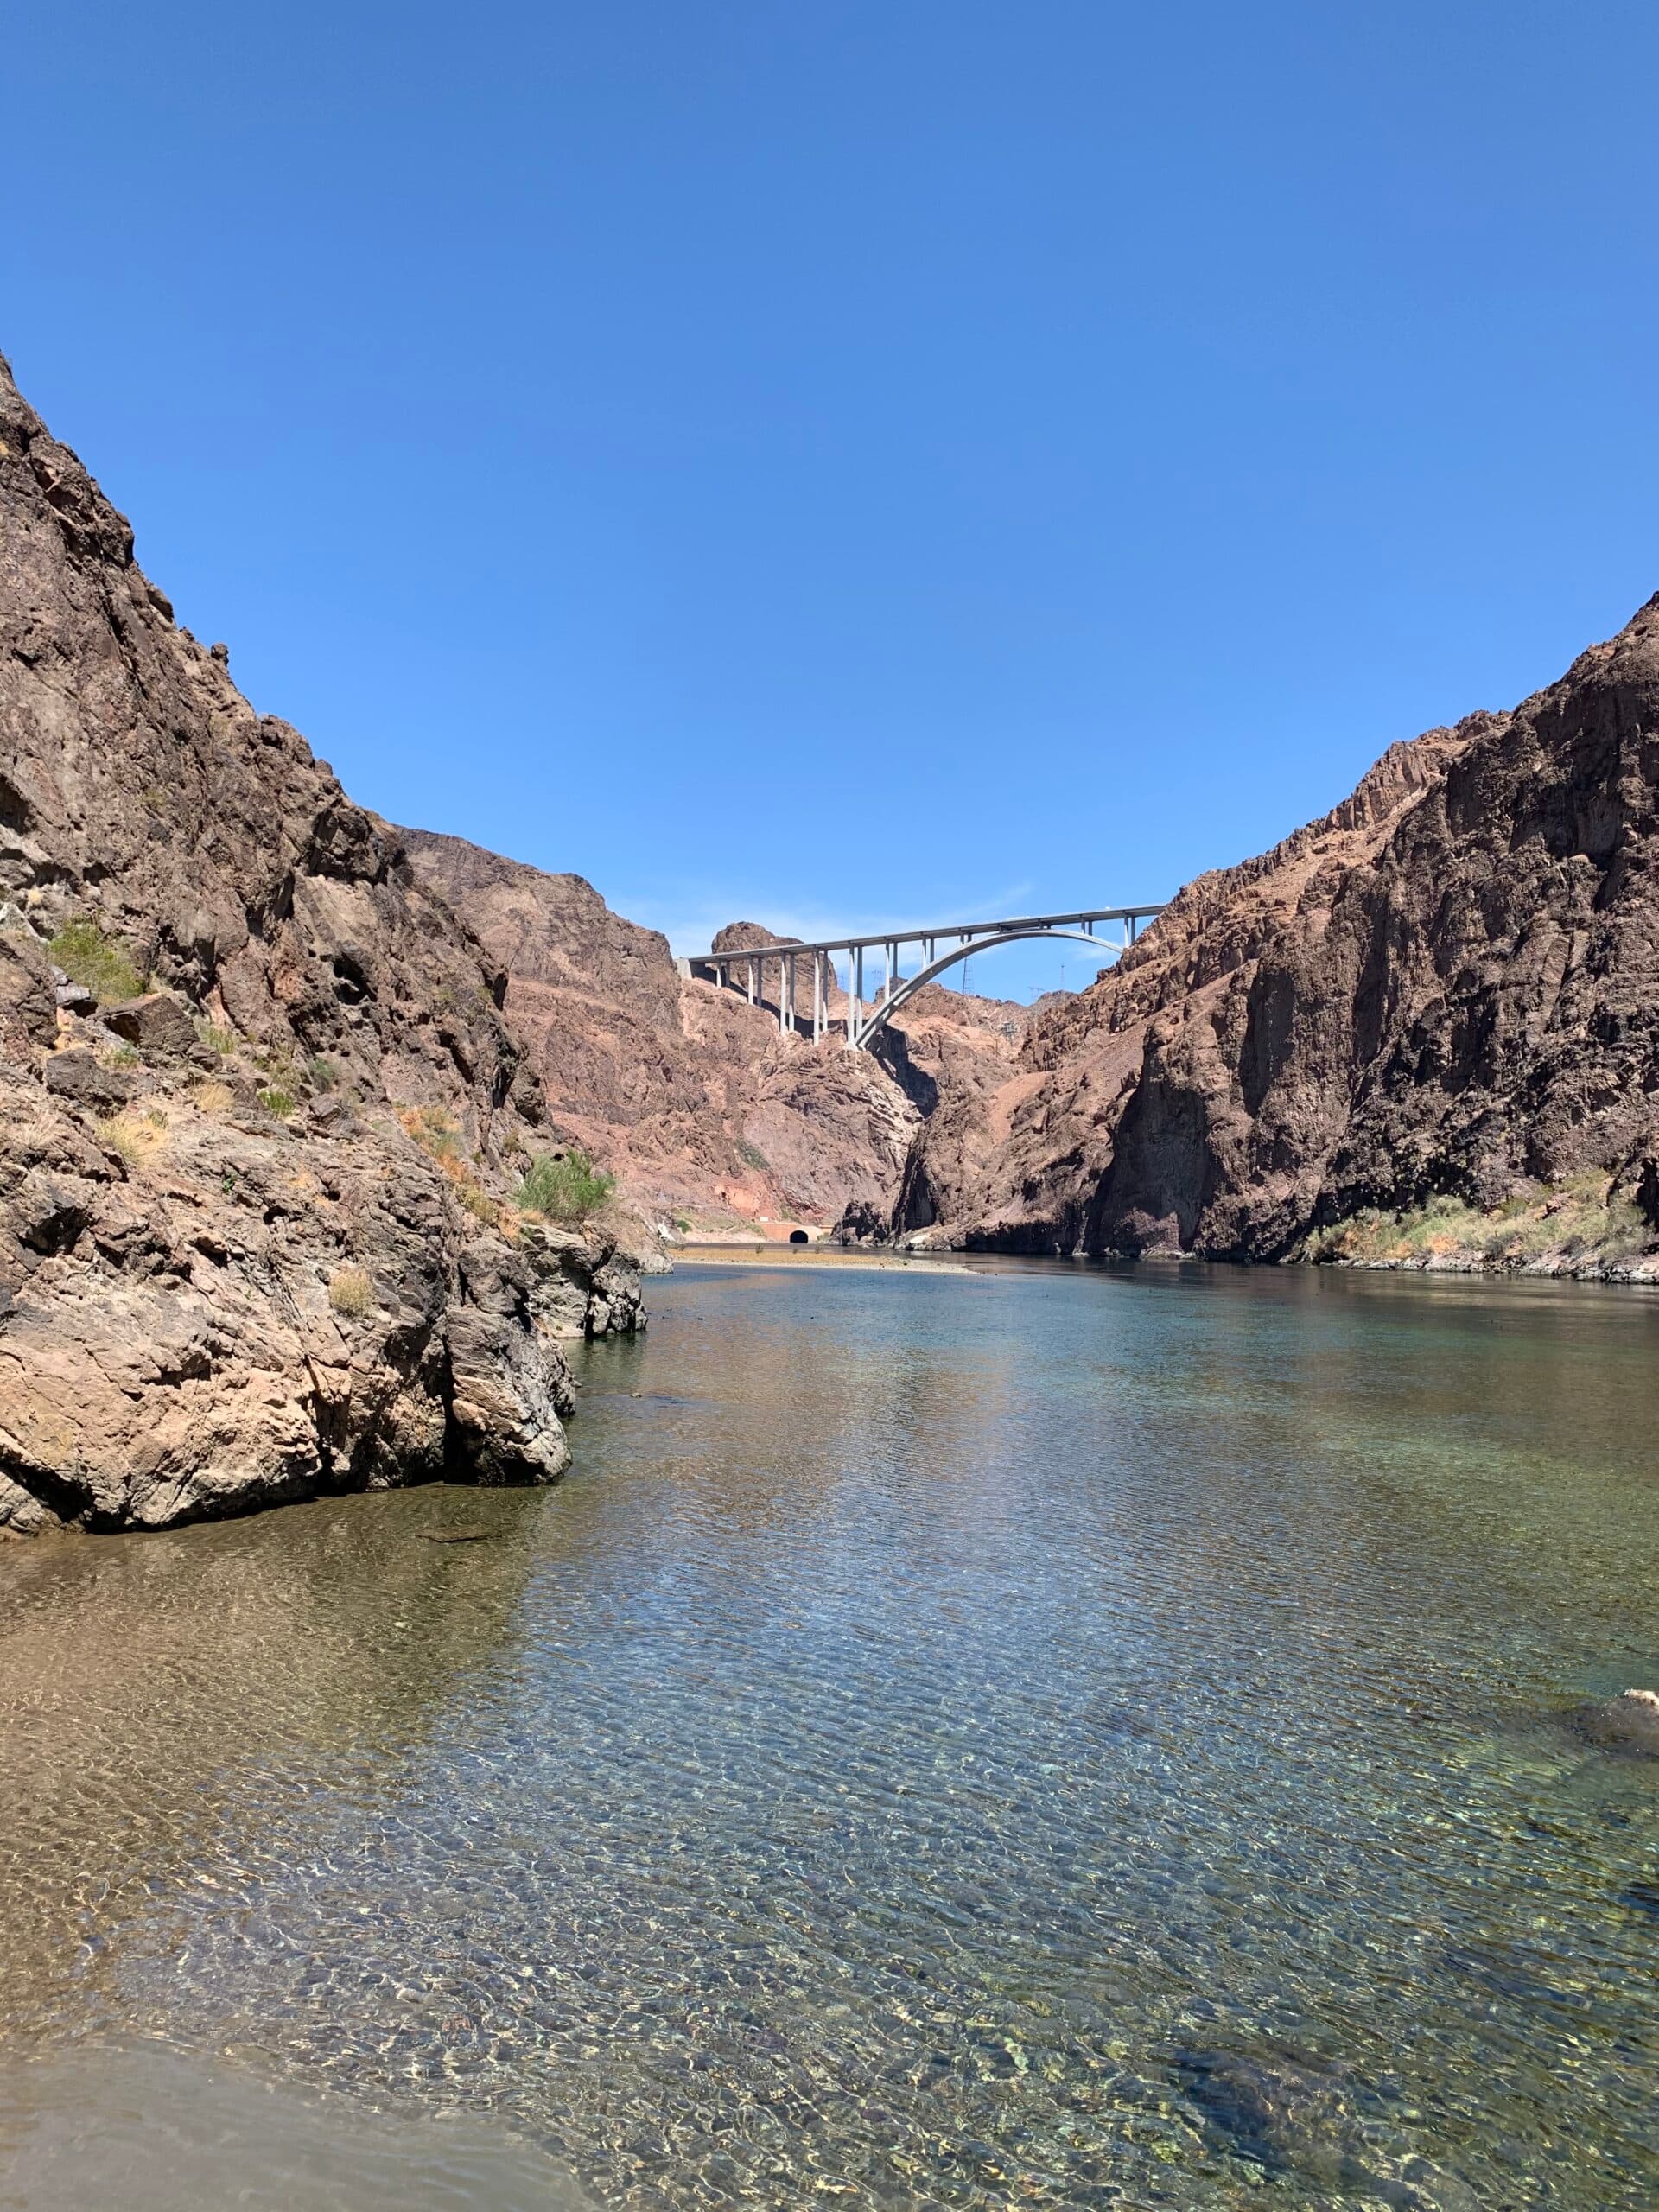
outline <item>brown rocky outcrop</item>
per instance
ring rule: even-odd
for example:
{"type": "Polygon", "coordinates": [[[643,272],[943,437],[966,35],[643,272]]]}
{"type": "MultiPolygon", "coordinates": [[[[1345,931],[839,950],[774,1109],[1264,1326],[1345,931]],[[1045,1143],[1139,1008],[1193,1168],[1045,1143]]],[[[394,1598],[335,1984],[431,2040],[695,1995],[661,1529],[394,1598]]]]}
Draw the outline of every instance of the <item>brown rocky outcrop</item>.
{"type": "MultiPolygon", "coordinates": [[[[874,1054],[847,1052],[842,1032],[813,1043],[810,974],[798,975],[795,1027],[779,1029],[779,963],[760,963],[760,999],[680,975],[664,938],[615,915],[582,878],[544,873],[444,835],[401,831],[414,868],[475,929],[506,980],[503,1007],[543,1084],[550,1125],[618,1176],[621,1193],[649,1224],[689,1220],[705,1230],[766,1219],[828,1227],[843,1218],[887,1223],[918,1133],[944,1089],[985,1087],[1010,1071],[1024,1027],[1023,1009],[931,988],[917,995],[874,1054]]],[[[756,922],[734,922],[717,935],[717,950],[788,941],[756,922]]],[[[828,1010],[844,1022],[845,995],[831,987],[828,1010]]]]}
{"type": "Polygon", "coordinates": [[[1629,1268],[1652,1243],[1659,1096],[1659,600],[1611,642],[1590,649],[1560,681],[1509,715],[1480,714],[1390,750],[1344,804],[1262,857],[1189,885],[1129,953],[1084,994],[1033,1020],[1016,1076],[990,1093],[950,1097],[928,1123],[906,1179],[893,1227],[934,1241],[1036,1249],[1175,1253],[1262,1260],[1319,1254],[1376,1260],[1629,1268]]]}
{"type": "Polygon", "coordinates": [[[441,1472],[484,1481],[546,1481],[563,1469],[571,1389],[558,1336],[632,1324],[639,1307],[611,1239],[521,1230],[504,1201],[545,1122],[541,1088],[499,1012],[505,983],[473,934],[410,870],[395,833],[353,803],[287,724],[256,715],[230,681],[224,649],[200,647],[135,563],[130,529],[22,399],[0,362],[0,1527],[156,1525],[327,1490],[403,1483],[441,1472]]]}

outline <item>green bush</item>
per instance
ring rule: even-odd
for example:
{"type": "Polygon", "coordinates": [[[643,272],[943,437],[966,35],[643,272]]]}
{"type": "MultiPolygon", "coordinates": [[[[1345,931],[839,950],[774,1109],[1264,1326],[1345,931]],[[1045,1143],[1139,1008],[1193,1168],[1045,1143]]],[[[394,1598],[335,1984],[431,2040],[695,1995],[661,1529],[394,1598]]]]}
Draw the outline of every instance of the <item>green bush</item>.
{"type": "Polygon", "coordinates": [[[312,1058],[308,1064],[307,1072],[313,1088],[321,1092],[330,1092],[339,1082],[339,1071],[334,1062],[326,1057],[319,1055],[312,1058]]]}
{"type": "Polygon", "coordinates": [[[294,1094],[281,1086],[274,1085],[260,1089],[258,1095],[261,1103],[272,1114],[280,1118],[285,1118],[293,1112],[296,1102],[294,1094]]]}
{"type": "Polygon", "coordinates": [[[111,1001],[139,996],[146,988],[147,978],[139,972],[124,946],[105,934],[98,922],[86,917],[65,922],[50,941],[51,957],[72,982],[93,991],[101,1001],[111,1001]]]}
{"type": "Polygon", "coordinates": [[[582,1147],[572,1146],[562,1154],[545,1154],[535,1159],[523,1177],[516,1199],[521,1211],[540,1214],[557,1221],[570,1223],[585,1220],[605,1205],[614,1190],[614,1177],[597,1169],[582,1147]]]}
{"type": "Polygon", "coordinates": [[[199,1040],[220,1056],[229,1056],[236,1050],[236,1039],[232,1030],[205,1019],[200,1019],[194,1023],[199,1040]]]}

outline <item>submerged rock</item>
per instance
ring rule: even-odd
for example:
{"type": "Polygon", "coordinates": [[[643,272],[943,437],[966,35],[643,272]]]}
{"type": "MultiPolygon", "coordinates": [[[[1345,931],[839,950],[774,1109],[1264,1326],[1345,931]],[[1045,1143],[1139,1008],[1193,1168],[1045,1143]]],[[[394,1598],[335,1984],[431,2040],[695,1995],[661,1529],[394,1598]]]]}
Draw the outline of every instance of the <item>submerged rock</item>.
{"type": "Polygon", "coordinates": [[[1399,2212],[1474,2212],[1475,2196],[1458,2177],[1419,2154],[1386,2160],[1367,2139],[1346,2073],[1274,2056],[1254,2056],[1225,2050],[1188,2049],[1176,2056],[1175,2072],[1189,2101],[1209,2127],[1234,2153],[1275,2175],[1293,2176],[1319,2188],[1399,2208],[1399,2212]]]}

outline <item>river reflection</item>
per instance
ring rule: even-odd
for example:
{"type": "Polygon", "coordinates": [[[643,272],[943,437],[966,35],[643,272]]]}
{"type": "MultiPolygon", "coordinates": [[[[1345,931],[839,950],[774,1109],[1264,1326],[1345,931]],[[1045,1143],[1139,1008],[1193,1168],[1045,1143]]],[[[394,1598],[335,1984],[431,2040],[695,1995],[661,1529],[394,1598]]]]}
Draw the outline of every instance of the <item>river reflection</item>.
{"type": "MultiPolygon", "coordinates": [[[[612,2205],[1649,2205],[1658,2199],[1659,1768],[1589,1750],[1569,1723],[1581,1700],[1658,1677],[1659,1446],[1652,1437],[1659,1300],[1588,1288],[1184,1269],[996,1267],[957,1273],[691,1268],[658,1288],[650,1340],[588,1351],[575,1473],[554,1494],[429,1491],[296,1508],[229,1527],[0,1551],[0,2056],[29,2087],[27,2125],[0,2104],[0,2144],[99,2195],[115,2186],[67,2122],[98,2073],[160,2051],[166,2077],[322,2101],[322,2165],[287,2201],[327,2202],[329,2128],[378,2145],[374,2113],[457,2128],[612,2205]]],[[[468,2167],[467,2202],[517,2204],[522,2168],[468,2167]]],[[[225,2182],[265,2158],[225,2149],[225,2182]]]]}

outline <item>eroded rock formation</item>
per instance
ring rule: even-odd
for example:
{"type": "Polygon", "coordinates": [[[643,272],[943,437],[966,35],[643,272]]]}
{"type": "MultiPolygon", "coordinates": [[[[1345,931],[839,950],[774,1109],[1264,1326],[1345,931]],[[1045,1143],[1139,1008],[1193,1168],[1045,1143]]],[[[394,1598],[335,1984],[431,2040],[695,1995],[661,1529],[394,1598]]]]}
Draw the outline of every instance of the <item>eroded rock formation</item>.
{"type": "Polygon", "coordinates": [[[546,1481],[563,1470],[571,1388],[558,1337],[634,1323],[639,1287],[607,1239],[521,1224],[505,1202],[545,1122],[541,1088],[499,1012],[505,983],[473,934],[410,869],[396,835],[350,800],[293,728],[254,712],[231,682],[225,649],[198,645],[134,562],[131,530],[23,401],[0,361],[0,1527],[156,1525],[340,1488],[403,1483],[442,1472],[482,1481],[546,1481]]]}
{"type": "Polygon", "coordinates": [[[1562,679],[1508,715],[1481,714],[1391,749],[1344,804],[1260,859],[1195,880],[1123,959],[1083,995],[1033,1020],[1014,1076],[993,1090],[948,1096],[918,1139],[893,1223],[897,1233],[988,1247],[1274,1259],[1328,1252],[1356,1258],[1640,1270],[1659,1221],[1659,599],[1613,639],[1581,655],[1562,679]]]}

